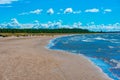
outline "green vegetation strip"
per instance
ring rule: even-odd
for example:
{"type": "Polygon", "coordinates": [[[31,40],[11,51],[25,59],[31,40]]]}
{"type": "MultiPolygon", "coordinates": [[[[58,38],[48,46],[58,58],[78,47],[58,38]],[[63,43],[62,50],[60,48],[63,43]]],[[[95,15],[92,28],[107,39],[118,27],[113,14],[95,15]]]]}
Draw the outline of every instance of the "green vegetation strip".
{"type": "Polygon", "coordinates": [[[6,37],[9,36],[32,36],[37,35],[35,36],[39,35],[37,36],[42,35],[49,35],[62,34],[72,34],[85,33],[95,33],[85,29],[0,29],[0,36],[6,37]]]}

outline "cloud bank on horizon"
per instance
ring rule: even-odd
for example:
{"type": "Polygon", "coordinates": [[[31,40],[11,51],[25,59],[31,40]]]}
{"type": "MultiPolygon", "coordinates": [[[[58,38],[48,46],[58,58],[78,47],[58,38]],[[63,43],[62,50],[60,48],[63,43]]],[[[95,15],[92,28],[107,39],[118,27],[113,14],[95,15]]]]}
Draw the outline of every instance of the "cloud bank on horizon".
{"type": "MultiPolygon", "coordinates": [[[[119,26],[120,20],[120,4],[119,6],[120,0],[99,0],[95,1],[89,0],[83,1],[85,0],[76,0],[72,1],[66,0],[52,0],[54,1],[48,0],[26,0],[0,0],[0,28],[4,28],[5,26],[10,28],[12,27],[13,29],[16,25],[19,29],[20,25],[22,28],[28,26],[33,28],[33,25],[36,25],[36,28],[40,28],[40,24],[43,27],[54,28],[58,27],[58,25],[62,27],[66,27],[67,26],[69,28],[74,27],[79,28],[80,26],[79,27],[78,23],[82,23],[83,29],[85,26],[90,28],[93,30],[101,30],[101,28],[105,27],[104,30],[105,32],[105,29],[116,30],[120,30],[120,24],[119,26]],[[11,20],[12,23],[8,22],[11,20]],[[53,26],[50,27],[50,24],[51,25],[53,26]],[[19,21],[19,22],[17,21],[18,19],[19,21]],[[37,23],[37,24],[35,23],[36,21],[37,23]],[[48,25],[49,24],[49,27],[48,25]],[[78,25],[75,25],[76,24],[78,25]]],[[[35,29],[35,26],[34,27],[35,29]]]]}
{"type": "Polygon", "coordinates": [[[12,18],[14,19],[11,19],[11,21],[7,23],[0,24],[0,28],[4,28],[7,29],[5,28],[14,29],[31,29],[29,28],[34,29],[55,29],[64,28],[68,28],[73,29],[74,28],[83,29],[87,29],[91,31],[98,31],[111,32],[115,32],[115,31],[119,32],[120,30],[120,23],[111,24],[105,25],[103,24],[99,25],[95,25],[95,23],[93,22],[91,22],[85,26],[84,25],[83,26],[81,22],[76,22],[71,25],[63,24],[63,21],[61,20],[54,22],[56,21],[53,22],[49,21],[46,23],[41,23],[37,20],[34,21],[34,23],[30,23],[24,24],[19,23],[17,19],[16,18],[12,18]]]}

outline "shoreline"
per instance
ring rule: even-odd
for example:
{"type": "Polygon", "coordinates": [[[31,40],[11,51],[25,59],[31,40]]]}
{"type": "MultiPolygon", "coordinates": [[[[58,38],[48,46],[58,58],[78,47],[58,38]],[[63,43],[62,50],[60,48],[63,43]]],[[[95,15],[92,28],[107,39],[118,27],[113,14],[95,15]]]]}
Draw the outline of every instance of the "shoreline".
{"type": "MultiPolygon", "coordinates": [[[[84,55],[82,54],[78,54],[72,53],[62,50],[52,50],[55,51],[60,51],[60,52],[72,55],[79,56],[87,60],[88,60],[88,63],[89,61],[92,65],[93,66],[98,69],[100,73],[101,73],[107,78],[109,78],[109,80],[113,80],[113,79],[109,77],[106,73],[104,73],[102,69],[94,63],[88,58],[84,55]]],[[[50,48],[49,50],[51,50],[50,48]]]]}
{"type": "Polygon", "coordinates": [[[58,51],[72,55],[80,56],[87,60],[88,60],[88,63],[89,61],[92,65],[93,66],[99,70],[101,74],[102,73],[103,73],[105,77],[111,79],[109,80],[114,80],[108,76],[107,73],[106,73],[98,66],[87,57],[86,56],[82,54],[78,54],[70,52],[64,51],[65,50],[55,49],[50,49],[50,47],[52,43],[52,41],[58,38],[69,36],[78,35],[76,34],[72,34],[74,35],[69,35],[59,36],[54,38],[50,40],[48,45],[44,47],[50,50],[57,51],[58,51]]]}
{"type": "Polygon", "coordinates": [[[13,38],[15,37],[9,38],[0,38],[0,63],[1,61],[0,68],[0,79],[3,80],[7,79],[16,80],[24,80],[22,79],[29,80],[40,80],[38,79],[47,80],[87,80],[110,80],[110,78],[106,76],[105,75],[102,71],[101,73],[99,69],[95,67],[95,65],[90,62],[83,56],[80,55],[80,56],[67,53],[67,52],[60,51],[56,51],[49,49],[45,48],[45,47],[49,42],[51,39],[62,36],[60,35],[58,35],[53,37],[51,36],[45,36],[33,37],[27,38],[29,37],[19,38],[13,38]],[[1,62],[5,61],[4,62],[4,63],[1,62]]]}
{"type": "MultiPolygon", "coordinates": [[[[80,53],[81,54],[77,54],[75,53],[69,52],[59,49],[50,49],[50,47],[53,42],[52,41],[58,38],[60,38],[69,36],[80,35],[78,34],[74,34],[70,35],[66,35],[60,36],[54,38],[49,41],[49,44],[46,45],[48,46],[44,47],[50,50],[59,51],[64,53],[64,52],[68,54],[73,55],[81,56],[90,62],[95,68],[99,69],[100,72],[104,74],[104,76],[108,77],[110,78],[108,79],[113,80],[113,78],[109,77],[107,73],[106,73],[101,69],[103,68],[100,68],[97,64],[92,61],[91,60],[90,58],[80,53]]],[[[113,77],[114,77],[114,76],[113,75],[113,77]]]]}
{"type": "Polygon", "coordinates": [[[111,79],[109,80],[114,80],[108,76],[102,69],[93,62],[88,58],[84,55],[82,54],[76,54],[71,52],[63,51],[65,50],[55,49],[50,49],[50,47],[52,43],[52,41],[58,38],[69,36],[80,35],[78,34],[74,34],[70,35],[66,35],[58,36],[48,41],[50,42],[47,44],[48,45],[44,47],[47,48],[49,50],[58,51],[72,55],[75,55],[80,56],[86,59],[87,60],[96,68],[102,73],[103,73],[105,77],[111,79]]]}

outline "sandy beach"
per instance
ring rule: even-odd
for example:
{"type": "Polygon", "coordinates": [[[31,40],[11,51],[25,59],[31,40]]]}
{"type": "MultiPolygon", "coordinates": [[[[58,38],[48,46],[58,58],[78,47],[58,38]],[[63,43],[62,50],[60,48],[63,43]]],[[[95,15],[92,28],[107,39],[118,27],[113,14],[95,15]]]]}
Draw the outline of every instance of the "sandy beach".
{"type": "Polygon", "coordinates": [[[70,54],[66,52],[50,50],[44,47],[49,43],[49,40],[56,37],[57,36],[40,36],[38,37],[30,37],[18,38],[12,37],[4,38],[0,38],[0,80],[111,80],[101,71],[100,71],[98,67],[96,67],[90,62],[85,58],[82,56],[81,56],[70,54]]]}

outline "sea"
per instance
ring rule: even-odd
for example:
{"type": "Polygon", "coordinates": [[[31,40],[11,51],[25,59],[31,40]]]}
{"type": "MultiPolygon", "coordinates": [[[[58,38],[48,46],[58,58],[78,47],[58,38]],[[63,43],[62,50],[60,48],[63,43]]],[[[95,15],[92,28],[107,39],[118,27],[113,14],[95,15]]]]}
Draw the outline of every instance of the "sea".
{"type": "Polygon", "coordinates": [[[47,46],[50,49],[54,50],[58,50],[67,51],[67,52],[79,55],[83,55],[89,60],[97,66],[106,74],[112,79],[115,80],[120,80],[120,33],[103,33],[99,34],[79,34],[67,36],[58,37],[54,39],[53,38],[47,46]]]}

